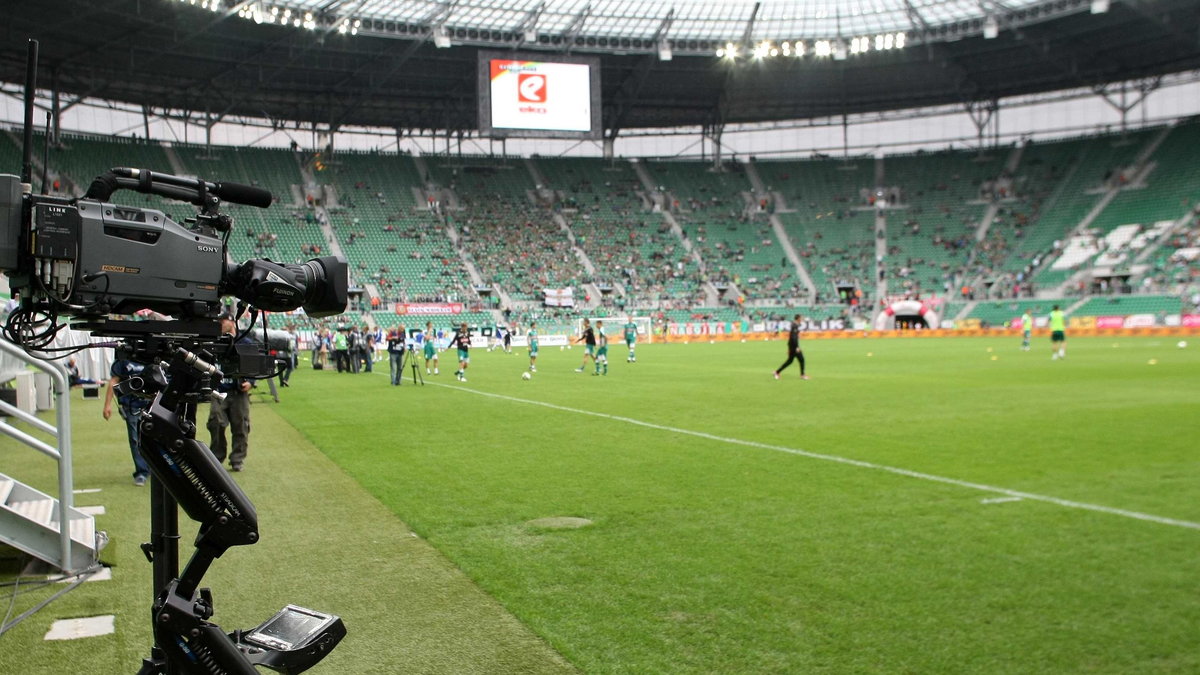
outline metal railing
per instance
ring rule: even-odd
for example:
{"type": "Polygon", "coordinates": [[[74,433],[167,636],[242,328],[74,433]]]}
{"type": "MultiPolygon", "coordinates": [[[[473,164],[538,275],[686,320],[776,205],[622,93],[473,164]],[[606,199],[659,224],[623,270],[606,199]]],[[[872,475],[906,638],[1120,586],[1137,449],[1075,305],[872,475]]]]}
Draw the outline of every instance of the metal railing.
{"type": "Polygon", "coordinates": [[[70,565],[71,547],[69,510],[73,505],[73,470],[70,415],[69,410],[70,391],[68,373],[61,363],[49,361],[30,356],[19,347],[5,340],[0,339],[0,352],[48,374],[54,386],[56,422],[53,426],[9,403],[0,400],[1,411],[55,438],[57,448],[7,423],[0,422],[0,432],[54,459],[58,464],[59,534],[61,558],[64,565],[70,565]]]}

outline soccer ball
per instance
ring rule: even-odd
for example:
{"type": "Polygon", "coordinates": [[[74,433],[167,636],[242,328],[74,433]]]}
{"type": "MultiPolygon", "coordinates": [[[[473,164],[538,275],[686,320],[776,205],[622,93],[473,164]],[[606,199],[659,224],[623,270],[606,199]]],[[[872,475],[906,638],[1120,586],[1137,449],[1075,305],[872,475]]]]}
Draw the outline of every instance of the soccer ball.
{"type": "Polygon", "coordinates": [[[1187,342],[1182,340],[1177,343],[1177,347],[1181,349],[1183,349],[1187,347],[1187,342]]]}
{"type": "Polygon", "coordinates": [[[532,376],[530,372],[526,372],[522,373],[522,379],[525,380],[529,380],[533,377],[532,376]]]}

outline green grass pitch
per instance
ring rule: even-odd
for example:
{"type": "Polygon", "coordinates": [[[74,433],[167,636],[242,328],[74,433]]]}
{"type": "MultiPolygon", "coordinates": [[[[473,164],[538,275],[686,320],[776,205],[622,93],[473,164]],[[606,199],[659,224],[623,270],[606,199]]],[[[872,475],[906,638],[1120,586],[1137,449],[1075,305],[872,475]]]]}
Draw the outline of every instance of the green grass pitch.
{"type": "MultiPolygon", "coordinates": [[[[809,672],[1194,672],[1200,668],[1200,442],[1200,347],[1176,348],[1174,339],[1072,338],[1066,361],[1051,361],[1048,342],[1024,354],[1017,338],[804,341],[811,380],[800,381],[796,367],[777,382],[770,373],[785,357],[782,342],[642,345],[635,365],[614,345],[608,376],[575,373],[583,350],[543,349],[534,378],[522,380],[527,357],[475,350],[466,385],[453,381],[453,353],[442,354],[441,375],[391,388],[384,373],[350,375],[300,368],[279,404],[257,398],[247,471],[238,475],[264,519],[262,544],[228,552],[206,579],[217,600],[217,621],[227,628],[251,626],[288,601],[342,613],[351,634],[316,672],[804,673],[809,672]],[[584,518],[592,524],[571,530],[536,520],[584,518]]],[[[115,580],[84,585],[0,639],[0,672],[52,673],[84,648],[101,662],[81,672],[130,672],[145,649],[149,574],[135,544],[144,536],[144,492],[129,485],[117,426],[98,426],[98,405],[76,402],[76,435],[100,448],[94,458],[81,448],[80,483],[105,484],[113,499],[99,525],[121,531],[115,580]],[[118,615],[118,635],[44,644],[39,638],[54,615],[83,616],[108,608],[118,615]]],[[[18,455],[4,440],[0,455],[7,466],[18,455]]]]}

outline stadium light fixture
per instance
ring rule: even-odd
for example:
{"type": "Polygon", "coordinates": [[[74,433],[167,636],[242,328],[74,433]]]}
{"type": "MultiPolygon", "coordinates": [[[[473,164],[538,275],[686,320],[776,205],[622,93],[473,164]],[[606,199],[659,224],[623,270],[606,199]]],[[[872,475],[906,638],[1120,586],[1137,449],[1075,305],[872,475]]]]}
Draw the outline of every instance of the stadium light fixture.
{"type": "Polygon", "coordinates": [[[833,58],[836,60],[844,60],[847,58],[848,54],[847,46],[844,40],[843,41],[840,37],[835,43],[833,47],[833,58]]]}
{"type": "Polygon", "coordinates": [[[447,48],[451,47],[451,42],[449,34],[444,25],[438,25],[434,27],[433,34],[433,41],[436,48],[447,48]]]}
{"type": "Polygon", "coordinates": [[[999,31],[999,23],[997,19],[994,15],[988,15],[983,24],[983,37],[986,39],[994,39],[998,37],[999,31]]]}
{"type": "Polygon", "coordinates": [[[1110,0],[1092,0],[1090,10],[1092,14],[1100,14],[1105,13],[1109,10],[1110,0]]]}
{"type": "Polygon", "coordinates": [[[665,39],[659,41],[658,46],[657,44],[658,57],[660,61],[672,61],[673,55],[669,41],[665,39]]]}
{"type": "Polygon", "coordinates": [[[828,57],[832,55],[833,51],[833,46],[831,42],[827,40],[817,40],[814,45],[814,52],[817,57],[828,57]]]}

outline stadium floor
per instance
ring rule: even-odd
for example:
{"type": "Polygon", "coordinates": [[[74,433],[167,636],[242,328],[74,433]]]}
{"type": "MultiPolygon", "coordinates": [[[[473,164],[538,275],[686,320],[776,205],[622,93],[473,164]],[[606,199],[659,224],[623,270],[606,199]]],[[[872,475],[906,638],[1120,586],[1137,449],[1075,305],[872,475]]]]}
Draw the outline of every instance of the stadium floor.
{"type": "MultiPolygon", "coordinates": [[[[637,364],[625,364],[623,345],[615,347],[608,377],[574,373],[582,350],[544,350],[534,379],[522,380],[524,354],[473,353],[468,384],[455,383],[449,361],[425,387],[389,387],[384,373],[349,375],[301,368],[277,405],[257,396],[248,469],[237,477],[259,507],[264,542],[225,554],[206,580],[217,600],[217,621],[229,628],[254,624],[288,601],[342,614],[351,633],[318,672],[770,672],[1191,672],[1200,667],[1200,650],[1190,635],[1200,619],[1194,598],[1200,525],[1196,406],[1200,401],[1200,350],[1159,339],[1073,339],[1067,361],[1051,361],[1044,339],[1026,354],[1015,339],[822,340],[804,344],[812,380],[770,377],[783,352],[782,343],[643,345],[637,364]],[[593,524],[573,531],[544,528],[540,518],[583,517],[593,524]]],[[[96,673],[126,672],[145,650],[149,568],[135,547],[144,536],[145,491],[129,486],[120,426],[99,424],[99,403],[84,401],[75,406],[79,487],[101,486],[108,511],[99,524],[117,534],[115,581],[84,585],[1,638],[0,671],[50,674],[88,655],[96,673]],[[40,641],[50,618],[117,613],[118,635],[60,644],[40,641]]],[[[4,440],[4,463],[52,482],[48,461],[20,459],[4,440]]]]}

